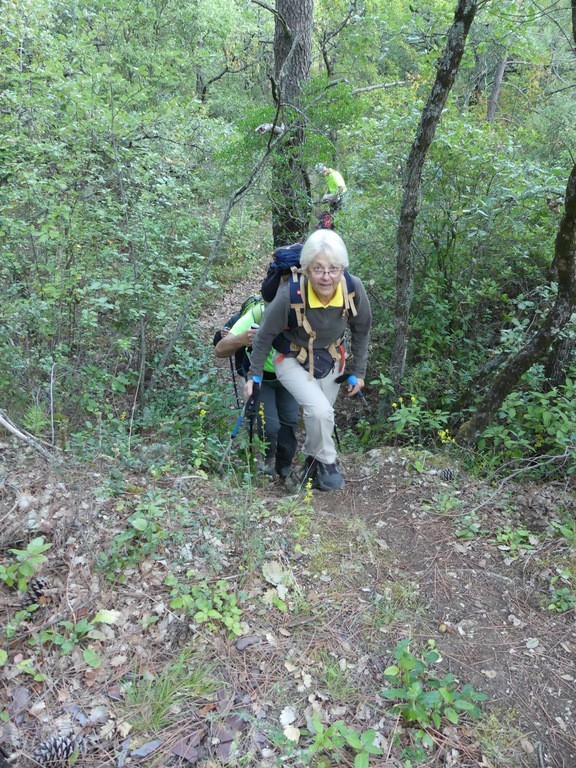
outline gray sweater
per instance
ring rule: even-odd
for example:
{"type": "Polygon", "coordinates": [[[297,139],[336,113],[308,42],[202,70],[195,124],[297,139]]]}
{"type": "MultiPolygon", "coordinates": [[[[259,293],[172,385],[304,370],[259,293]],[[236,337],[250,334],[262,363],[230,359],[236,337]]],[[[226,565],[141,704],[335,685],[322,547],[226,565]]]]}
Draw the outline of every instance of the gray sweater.
{"type": "MultiPolygon", "coordinates": [[[[343,316],[342,308],[332,307],[311,309],[306,303],[305,315],[317,336],[313,344],[315,349],[326,348],[343,336],[348,324],[351,332],[351,358],[347,364],[347,373],[356,375],[361,378],[365,377],[367,362],[369,335],[371,324],[371,308],[364,286],[359,278],[352,276],[355,289],[354,301],[358,315],[343,316]]],[[[266,308],[258,331],[253,340],[249,378],[255,375],[262,378],[263,365],[271,349],[274,338],[281,333],[292,343],[307,347],[309,336],[303,327],[286,330],[290,312],[290,285],[284,282],[279,288],[275,298],[266,308]]]]}

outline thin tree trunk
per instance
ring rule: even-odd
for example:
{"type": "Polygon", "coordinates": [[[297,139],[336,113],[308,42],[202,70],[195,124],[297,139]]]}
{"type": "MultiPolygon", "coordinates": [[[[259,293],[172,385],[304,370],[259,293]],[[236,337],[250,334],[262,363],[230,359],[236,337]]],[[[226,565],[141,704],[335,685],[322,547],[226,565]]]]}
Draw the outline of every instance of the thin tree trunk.
{"type": "Polygon", "coordinates": [[[554,342],[549,352],[544,369],[545,382],[544,383],[544,390],[549,391],[553,389],[564,385],[570,368],[576,346],[576,342],[573,338],[565,337],[559,337],[554,342]]]}
{"type": "Polygon", "coordinates": [[[543,321],[541,326],[523,348],[506,363],[495,379],[473,417],[459,429],[458,442],[465,445],[473,445],[489,424],[507,396],[511,393],[524,373],[543,357],[557,339],[564,326],[570,321],[576,298],[576,165],[574,165],[568,181],[565,198],[565,210],[559,228],[555,243],[554,263],[556,264],[558,285],[556,301],[543,321]]]}
{"type": "Polygon", "coordinates": [[[310,191],[309,179],[302,157],[302,147],[304,140],[304,123],[298,116],[294,121],[294,111],[289,114],[291,106],[298,107],[303,86],[309,77],[311,62],[312,26],[314,5],[312,0],[276,0],[274,51],[275,55],[275,98],[280,111],[279,121],[292,126],[291,134],[283,144],[282,152],[276,154],[273,161],[272,214],[274,244],[279,245],[301,239],[308,231],[310,191]]]}
{"type": "Polygon", "coordinates": [[[464,50],[466,38],[477,10],[477,0],[459,0],[453,23],[448,33],[448,40],[444,51],[438,63],[435,83],[423,111],[418,130],[410,151],[404,176],[403,193],[397,236],[396,300],[394,318],[394,335],[389,368],[389,374],[395,393],[399,392],[404,374],[408,344],[409,319],[413,291],[414,263],[411,247],[416,217],[418,213],[422,171],[425,159],[448,96],[453,85],[464,50]]]}
{"type": "Polygon", "coordinates": [[[503,56],[499,59],[487,109],[487,122],[493,122],[495,118],[496,109],[500,93],[505,71],[508,58],[508,52],[505,52],[503,56]]]}

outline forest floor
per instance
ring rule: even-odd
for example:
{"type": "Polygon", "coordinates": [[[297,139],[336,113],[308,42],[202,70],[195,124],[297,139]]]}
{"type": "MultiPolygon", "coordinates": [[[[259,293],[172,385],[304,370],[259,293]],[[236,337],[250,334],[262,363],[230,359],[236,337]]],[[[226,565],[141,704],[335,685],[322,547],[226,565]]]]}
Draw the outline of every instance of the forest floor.
{"type": "MultiPolygon", "coordinates": [[[[392,447],[341,455],[346,489],[289,496],[280,482],[238,474],[219,478],[138,461],[129,469],[105,460],[92,466],[66,462],[51,465],[6,437],[0,445],[0,551],[4,565],[14,562],[9,552],[40,536],[52,544],[34,582],[39,609],[26,618],[17,615],[28,598],[0,583],[0,617],[8,635],[0,692],[0,745],[17,766],[68,765],[48,760],[69,753],[79,766],[324,766],[347,765],[404,768],[415,765],[472,768],[573,768],[576,764],[576,629],[574,608],[562,613],[551,610],[552,581],[560,568],[576,571],[576,542],[567,522],[576,515],[576,489],[568,483],[535,485],[503,477],[490,482],[470,477],[445,454],[437,455],[392,447]],[[406,638],[414,661],[436,648],[441,660],[412,670],[417,687],[410,689],[423,706],[409,725],[393,711],[384,670],[397,663],[395,653],[406,638]],[[461,715],[454,724],[440,702],[441,725],[431,722],[432,700],[420,698],[448,671],[457,678],[444,686],[466,700],[468,690],[486,693],[478,720],[461,715]],[[195,605],[191,614],[181,607],[188,597],[195,605]],[[377,743],[380,754],[367,757],[370,744],[377,743]],[[424,733],[432,746],[418,744],[424,733]],[[452,479],[440,472],[449,465],[452,479]]],[[[349,401],[338,408],[341,435],[358,417],[349,401]]]]}

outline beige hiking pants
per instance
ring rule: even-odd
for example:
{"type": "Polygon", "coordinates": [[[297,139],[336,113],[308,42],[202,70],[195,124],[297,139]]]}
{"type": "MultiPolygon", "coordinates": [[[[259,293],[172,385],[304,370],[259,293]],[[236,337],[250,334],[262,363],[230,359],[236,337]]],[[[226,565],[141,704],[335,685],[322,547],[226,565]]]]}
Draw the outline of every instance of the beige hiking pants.
{"type": "Polygon", "coordinates": [[[334,411],[333,406],[339,391],[339,385],[334,381],[341,373],[337,366],[323,379],[309,379],[309,373],[292,357],[285,357],[276,363],[280,355],[275,355],[275,369],[278,380],[291,393],[302,408],[306,432],[305,440],[302,450],[306,456],[311,456],[323,463],[335,464],[337,453],[333,437],[334,425],[334,411]]]}

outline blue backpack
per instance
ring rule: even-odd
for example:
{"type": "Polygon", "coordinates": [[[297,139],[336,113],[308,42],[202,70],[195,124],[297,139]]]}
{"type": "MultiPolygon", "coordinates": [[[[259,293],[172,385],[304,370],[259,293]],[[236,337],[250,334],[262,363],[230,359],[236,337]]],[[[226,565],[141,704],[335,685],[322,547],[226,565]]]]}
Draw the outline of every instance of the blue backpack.
{"type": "Polygon", "coordinates": [[[262,282],[260,292],[265,302],[270,303],[274,298],[276,294],[283,277],[289,276],[296,269],[300,268],[300,254],[303,247],[301,243],[294,243],[296,244],[281,246],[275,249],[273,256],[273,261],[269,264],[266,276],[262,282]]]}

